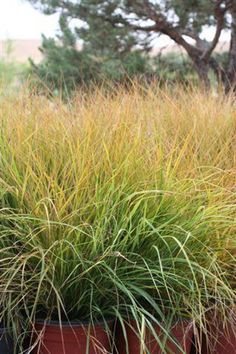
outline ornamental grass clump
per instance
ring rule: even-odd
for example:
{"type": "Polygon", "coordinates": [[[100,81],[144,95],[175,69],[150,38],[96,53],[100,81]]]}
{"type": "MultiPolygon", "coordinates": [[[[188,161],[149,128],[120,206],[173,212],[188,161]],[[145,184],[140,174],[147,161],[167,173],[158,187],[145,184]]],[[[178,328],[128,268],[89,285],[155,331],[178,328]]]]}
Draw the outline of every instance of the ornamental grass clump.
{"type": "Polygon", "coordinates": [[[86,320],[93,321],[115,317],[122,321],[130,316],[139,323],[143,321],[154,331],[153,323],[161,325],[168,335],[168,325],[177,318],[184,317],[191,319],[207,333],[208,311],[217,311],[225,321],[235,299],[234,277],[235,221],[235,210],[236,118],[233,98],[207,96],[194,90],[184,91],[179,89],[161,90],[153,86],[148,89],[135,86],[128,90],[119,89],[108,94],[97,88],[91,93],[80,92],[67,104],[55,99],[51,101],[42,96],[34,96],[22,91],[17,98],[4,99],[0,112],[1,127],[0,136],[0,236],[8,242],[1,245],[1,256],[4,260],[1,270],[1,291],[6,294],[12,293],[7,302],[1,300],[1,315],[11,321],[13,308],[32,324],[35,318],[47,318],[62,321],[86,320]],[[18,291],[12,291],[15,285],[18,291]]]}

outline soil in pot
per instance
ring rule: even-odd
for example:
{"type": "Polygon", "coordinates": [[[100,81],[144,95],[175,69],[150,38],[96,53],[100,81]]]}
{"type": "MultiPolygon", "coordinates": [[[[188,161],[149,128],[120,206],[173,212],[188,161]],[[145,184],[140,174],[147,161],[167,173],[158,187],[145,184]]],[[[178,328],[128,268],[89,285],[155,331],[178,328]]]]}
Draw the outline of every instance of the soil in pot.
{"type": "Polygon", "coordinates": [[[35,354],[108,354],[112,352],[112,339],[113,321],[107,322],[106,326],[102,323],[96,323],[92,324],[84,323],[61,323],[61,325],[57,322],[50,322],[44,323],[40,321],[35,323],[35,338],[38,343],[32,353],[35,354]]]}
{"type": "MultiPolygon", "coordinates": [[[[162,354],[163,350],[162,349],[153,335],[148,328],[145,332],[144,339],[145,345],[142,345],[138,334],[137,327],[134,320],[126,323],[125,328],[127,340],[125,340],[122,328],[119,326],[117,327],[116,344],[117,350],[117,354],[145,354],[148,352],[151,354],[162,354]]],[[[180,321],[172,326],[171,331],[171,336],[178,345],[169,339],[165,342],[165,349],[166,353],[177,354],[190,353],[191,349],[193,334],[193,327],[191,321],[180,321]]],[[[155,330],[158,337],[162,340],[164,339],[163,333],[160,327],[156,326],[155,330]]]]}
{"type": "Polygon", "coordinates": [[[13,354],[14,352],[14,343],[13,339],[9,333],[5,328],[0,328],[0,353],[3,354],[13,354]]]}

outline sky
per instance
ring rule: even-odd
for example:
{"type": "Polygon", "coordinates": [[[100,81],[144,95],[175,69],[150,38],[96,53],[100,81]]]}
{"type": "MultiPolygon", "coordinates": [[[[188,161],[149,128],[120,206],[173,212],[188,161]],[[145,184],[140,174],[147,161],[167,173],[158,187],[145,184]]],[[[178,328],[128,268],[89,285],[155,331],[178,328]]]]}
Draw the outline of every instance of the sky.
{"type": "MultiPolygon", "coordinates": [[[[40,39],[43,32],[47,36],[55,36],[58,31],[58,15],[52,15],[48,16],[41,13],[37,10],[26,0],[0,0],[0,40],[5,39],[40,39]]],[[[214,33],[214,29],[208,29],[204,31],[203,35],[207,40],[212,39],[214,33]]],[[[157,41],[157,45],[166,43],[167,38],[163,37],[157,41]]],[[[228,40],[228,34],[223,33],[221,40],[228,40]]]]}
{"type": "Polygon", "coordinates": [[[0,39],[40,39],[43,32],[47,36],[55,36],[58,29],[58,15],[52,15],[48,16],[44,15],[37,10],[26,0],[0,0],[0,39]]]}

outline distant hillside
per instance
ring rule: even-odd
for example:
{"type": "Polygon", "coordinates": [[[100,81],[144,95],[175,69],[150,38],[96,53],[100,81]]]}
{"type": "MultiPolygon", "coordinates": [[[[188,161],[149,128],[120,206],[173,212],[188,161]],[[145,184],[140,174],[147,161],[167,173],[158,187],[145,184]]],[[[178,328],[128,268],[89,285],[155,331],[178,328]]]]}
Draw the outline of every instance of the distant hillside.
{"type": "MultiPolygon", "coordinates": [[[[162,54],[173,53],[185,53],[185,50],[181,47],[175,44],[172,44],[173,42],[165,46],[156,46],[152,49],[151,53],[151,57],[152,56],[158,55],[161,51],[162,54]]],[[[220,52],[228,51],[230,43],[226,41],[222,41],[218,43],[215,49],[215,52],[222,53],[220,52]]]]}
{"type": "Polygon", "coordinates": [[[42,55],[38,48],[39,48],[41,44],[41,40],[33,39],[25,40],[16,40],[0,41],[0,58],[5,58],[10,60],[14,60],[18,62],[23,63],[27,62],[29,57],[30,57],[36,62],[40,62],[42,58],[42,55]]]}
{"type": "MultiPolygon", "coordinates": [[[[21,40],[15,39],[17,40],[4,41],[0,40],[0,58],[7,58],[18,62],[23,63],[27,62],[29,57],[33,59],[37,63],[41,61],[42,55],[38,48],[39,48],[41,44],[41,40],[33,39],[25,40],[21,40]]],[[[163,54],[174,52],[177,53],[184,53],[183,49],[178,46],[174,44],[170,44],[162,47],[157,46],[152,49],[151,56],[157,55],[161,52],[163,54]]],[[[220,42],[217,47],[215,51],[222,52],[227,50],[229,46],[229,42],[220,42]]]]}

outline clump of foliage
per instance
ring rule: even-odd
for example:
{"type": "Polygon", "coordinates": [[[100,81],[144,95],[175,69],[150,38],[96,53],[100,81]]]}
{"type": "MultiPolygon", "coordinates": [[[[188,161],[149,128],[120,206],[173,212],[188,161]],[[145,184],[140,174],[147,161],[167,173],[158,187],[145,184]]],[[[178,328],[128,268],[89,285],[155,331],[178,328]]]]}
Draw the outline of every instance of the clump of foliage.
{"type": "Polygon", "coordinates": [[[11,322],[13,310],[25,315],[30,325],[36,317],[60,320],[95,320],[103,318],[117,317],[122,321],[127,315],[135,318],[137,322],[144,321],[151,327],[156,322],[168,331],[173,320],[183,316],[193,320],[206,333],[210,310],[227,322],[227,313],[235,301],[234,265],[235,231],[235,116],[233,99],[206,95],[197,91],[176,89],[169,91],[159,89],[155,83],[151,88],[140,87],[134,83],[131,89],[114,88],[110,94],[98,89],[86,94],[82,89],[67,105],[58,99],[51,101],[44,97],[25,92],[14,98],[4,99],[0,113],[1,128],[0,135],[0,184],[1,288],[1,314],[11,322]]]}
{"type": "Polygon", "coordinates": [[[78,50],[75,48],[68,48],[60,45],[53,39],[48,39],[44,38],[41,50],[45,55],[44,60],[39,65],[35,65],[31,59],[31,73],[37,81],[41,80],[43,84],[56,93],[60,91],[68,92],[75,91],[78,86],[87,86],[101,83],[106,81],[121,82],[128,81],[137,76],[146,76],[151,71],[151,67],[148,58],[138,51],[129,52],[121,55],[116,55],[112,54],[99,56],[92,53],[88,49],[78,50]]]}
{"type": "Polygon", "coordinates": [[[37,66],[31,60],[32,68],[32,73],[52,89],[67,91],[73,90],[80,85],[87,85],[97,83],[104,81],[113,81],[118,82],[131,79],[135,76],[147,75],[151,70],[148,58],[141,50],[135,47],[136,43],[134,37],[122,29],[118,31],[113,28],[111,24],[105,22],[100,19],[88,18],[88,28],[76,28],[74,33],[68,25],[68,20],[66,16],[61,16],[60,23],[61,35],[57,37],[57,40],[43,36],[43,41],[41,50],[44,55],[44,61],[37,66]],[[80,41],[78,44],[78,37],[80,41]]]}
{"type": "Polygon", "coordinates": [[[154,74],[161,82],[174,84],[173,83],[180,85],[181,83],[187,85],[191,83],[197,85],[197,80],[192,64],[184,54],[180,53],[166,53],[168,54],[157,55],[157,57],[152,58],[152,65],[154,69],[154,74]]]}
{"type": "Polygon", "coordinates": [[[24,81],[26,77],[29,70],[29,68],[27,64],[18,63],[14,61],[10,62],[8,62],[4,60],[0,60],[0,85],[5,91],[7,88],[9,93],[9,89],[10,90],[14,91],[14,89],[19,87],[24,81]]]}

